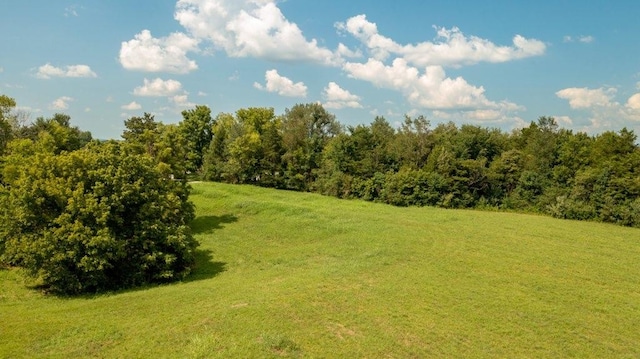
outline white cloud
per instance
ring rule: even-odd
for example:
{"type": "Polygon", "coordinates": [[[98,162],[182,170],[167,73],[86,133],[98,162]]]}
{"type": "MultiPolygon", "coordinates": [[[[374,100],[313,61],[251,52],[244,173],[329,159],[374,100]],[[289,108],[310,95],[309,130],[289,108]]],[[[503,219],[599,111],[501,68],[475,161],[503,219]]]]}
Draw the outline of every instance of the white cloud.
{"type": "Polygon", "coordinates": [[[185,108],[194,107],[196,106],[196,104],[189,101],[188,98],[188,94],[184,93],[186,94],[176,95],[171,97],[168,99],[176,105],[176,106],[185,108]]]}
{"type": "Polygon", "coordinates": [[[67,104],[75,99],[72,98],[67,96],[63,96],[53,101],[50,105],[50,109],[55,110],[65,110],[69,108],[69,104],[67,104]]]}
{"type": "Polygon", "coordinates": [[[354,108],[361,108],[363,107],[360,103],[361,98],[359,96],[351,94],[349,91],[342,89],[339,85],[334,82],[330,82],[327,87],[325,87],[323,91],[323,95],[326,100],[324,107],[331,109],[354,108]]]}
{"type": "Polygon", "coordinates": [[[142,108],[142,106],[136,102],[134,101],[130,103],[122,106],[121,105],[121,109],[133,111],[134,110],[138,110],[142,108]]]}
{"type": "Polygon", "coordinates": [[[0,67],[0,72],[1,74],[4,70],[4,68],[2,67],[0,67]]]}
{"type": "Polygon", "coordinates": [[[579,42],[586,43],[590,43],[594,41],[596,39],[592,36],[580,36],[578,39],[579,42]]]}
{"type": "Polygon", "coordinates": [[[554,116],[552,117],[556,120],[559,125],[564,126],[572,126],[574,122],[572,118],[568,116],[554,116]]]}
{"type": "Polygon", "coordinates": [[[391,66],[386,65],[381,61],[372,58],[366,63],[347,63],[343,68],[350,77],[371,82],[378,87],[400,91],[412,105],[420,108],[437,109],[500,109],[508,111],[514,111],[521,108],[517,105],[507,102],[496,103],[489,100],[484,96],[484,87],[476,87],[469,84],[461,77],[453,78],[447,78],[444,69],[439,66],[428,66],[423,74],[416,68],[408,65],[406,60],[398,58],[393,61],[391,66]]]}
{"type": "Polygon", "coordinates": [[[276,69],[266,71],[265,75],[266,85],[262,85],[258,83],[254,83],[254,87],[258,89],[277,93],[280,95],[290,97],[307,97],[307,86],[301,82],[295,83],[288,78],[278,74],[276,69]]]}
{"type": "Polygon", "coordinates": [[[120,63],[125,69],[149,72],[165,72],[183,74],[197,69],[198,67],[195,61],[191,60],[187,57],[187,52],[197,52],[199,41],[182,33],[173,33],[167,37],[161,38],[154,38],[149,30],[143,30],[131,40],[126,42],[122,42],[119,57],[120,63]]]}
{"type": "Polygon", "coordinates": [[[629,98],[626,105],[629,109],[633,110],[637,110],[640,111],[640,93],[636,93],[629,98]]]}
{"type": "Polygon", "coordinates": [[[593,36],[589,35],[583,35],[575,37],[573,36],[567,35],[563,37],[563,42],[568,43],[577,41],[585,44],[593,42],[595,39],[593,36]]]}
{"type": "Polygon", "coordinates": [[[555,93],[558,97],[569,101],[570,107],[574,109],[589,108],[596,106],[610,106],[615,105],[611,101],[617,90],[614,88],[600,88],[596,89],[580,88],[566,88],[555,93]]]}
{"type": "Polygon", "coordinates": [[[205,92],[201,91],[200,91],[198,92],[198,96],[205,97],[209,95],[205,92]]]}
{"type": "Polygon", "coordinates": [[[571,124],[575,127],[579,127],[579,130],[592,133],[601,132],[605,130],[617,130],[625,126],[629,126],[629,122],[640,122],[640,93],[635,94],[628,98],[625,104],[616,101],[617,89],[609,87],[595,88],[597,89],[581,88],[569,88],[556,92],[557,97],[568,100],[571,108],[586,111],[588,117],[576,118],[571,118],[571,124]]]}
{"type": "Polygon", "coordinates": [[[48,63],[44,65],[39,67],[35,77],[42,79],[49,79],[53,77],[80,78],[97,77],[96,73],[92,71],[90,67],[86,65],[70,65],[63,68],[56,67],[48,63]]]}
{"type": "Polygon", "coordinates": [[[473,36],[466,36],[456,26],[450,29],[442,28],[436,28],[436,41],[427,41],[416,44],[401,45],[393,40],[378,33],[377,25],[367,20],[365,15],[358,15],[349,19],[344,23],[336,23],[338,30],[346,31],[365,44],[374,58],[378,60],[386,60],[391,54],[401,56],[408,62],[416,66],[422,67],[435,65],[440,66],[451,66],[455,67],[483,62],[499,63],[534,56],[542,55],[546,50],[546,45],[541,41],[534,39],[528,39],[520,35],[514,35],[511,46],[499,46],[488,40],[473,36]]]}
{"type": "Polygon", "coordinates": [[[78,11],[77,11],[79,7],[76,5],[72,5],[65,8],[64,15],[66,17],[72,16],[76,17],[79,16],[78,11]]]}
{"type": "Polygon", "coordinates": [[[171,96],[176,94],[182,90],[182,85],[179,81],[173,80],[164,80],[157,78],[153,80],[149,80],[145,78],[144,81],[144,85],[134,89],[134,95],[141,96],[154,97],[171,96]]]}
{"type": "MultiPolygon", "coordinates": [[[[338,66],[342,61],[337,51],[333,51],[318,44],[316,39],[308,40],[297,25],[287,20],[278,7],[275,0],[179,0],[176,6],[175,19],[193,35],[198,39],[208,40],[218,49],[222,49],[231,57],[253,57],[277,61],[297,61],[315,63],[338,66]]],[[[346,53],[343,47],[342,53],[346,53]]]]}

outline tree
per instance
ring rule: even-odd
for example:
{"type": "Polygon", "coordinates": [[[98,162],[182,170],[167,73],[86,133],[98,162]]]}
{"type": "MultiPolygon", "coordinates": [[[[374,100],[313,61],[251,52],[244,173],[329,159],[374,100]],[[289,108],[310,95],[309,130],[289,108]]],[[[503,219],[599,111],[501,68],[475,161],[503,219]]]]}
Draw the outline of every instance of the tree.
{"type": "Polygon", "coordinates": [[[3,262],[23,267],[26,272],[52,291],[71,294],[124,288],[148,283],[165,282],[185,278],[194,264],[194,251],[197,244],[190,233],[188,225],[194,216],[193,206],[188,200],[188,185],[184,182],[168,180],[150,156],[132,153],[128,147],[115,142],[101,144],[95,143],[76,151],[54,154],[52,135],[45,133],[38,141],[22,140],[12,142],[4,171],[5,189],[3,201],[5,207],[0,218],[0,248],[3,262]]]}
{"type": "Polygon", "coordinates": [[[213,137],[212,127],[213,121],[209,107],[197,105],[195,109],[182,111],[183,120],[179,125],[181,131],[186,140],[186,144],[188,148],[189,158],[187,164],[187,170],[191,172],[196,172],[201,170],[205,153],[209,147],[211,141],[213,137]]]}
{"type": "Polygon", "coordinates": [[[279,187],[282,175],[281,160],[283,151],[280,130],[280,120],[275,117],[273,108],[249,108],[237,110],[235,117],[229,114],[221,114],[217,116],[214,127],[214,136],[204,160],[204,174],[206,179],[221,180],[233,183],[253,183],[266,186],[279,187]]]}
{"type": "Polygon", "coordinates": [[[395,138],[394,147],[394,151],[397,155],[400,161],[402,166],[414,169],[420,169],[424,167],[434,146],[432,132],[430,128],[430,122],[422,115],[415,118],[410,117],[405,115],[405,119],[395,138]]]}
{"type": "Polygon", "coordinates": [[[155,144],[159,134],[158,129],[159,123],[155,121],[154,116],[148,113],[144,113],[143,117],[131,117],[124,122],[126,128],[121,136],[127,143],[136,147],[138,153],[145,153],[154,158],[156,154],[155,144]]]}
{"type": "Polygon", "coordinates": [[[40,117],[34,122],[29,125],[21,127],[15,132],[15,137],[20,138],[24,138],[36,141],[42,133],[48,133],[52,138],[54,142],[55,152],[59,153],[63,151],[74,151],[84,146],[92,140],[92,136],[90,132],[86,131],[82,131],[76,126],[71,126],[71,117],[65,114],[56,113],[53,117],[49,118],[40,117]]]}
{"type": "Polygon", "coordinates": [[[14,99],[9,97],[5,95],[0,95],[0,157],[3,153],[8,143],[11,139],[13,137],[11,119],[11,113],[15,107],[16,103],[14,99]]]}
{"type": "Polygon", "coordinates": [[[329,140],[342,132],[340,124],[336,121],[335,116],[326,111],[320,103],[311,103],[307,104],[298,104],[286,110],[282,118],[282,134],[284,149],[283,158],[285,165],[287,188],[306,191],[315,180],[315,173],[320,167],[322,163],[322,153],[329,140]]]}

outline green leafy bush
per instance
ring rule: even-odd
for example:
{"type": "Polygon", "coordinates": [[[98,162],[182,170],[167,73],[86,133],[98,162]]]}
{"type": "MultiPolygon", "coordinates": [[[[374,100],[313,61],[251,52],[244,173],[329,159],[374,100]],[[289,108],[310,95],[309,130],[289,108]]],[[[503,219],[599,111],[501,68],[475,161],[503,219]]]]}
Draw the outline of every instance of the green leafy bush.
{"type": "Polygon", "coordinates": [[[4,247],[2,258],[5,263],[22,267],[29,274],[53,291],[71,294],[124,288],[149,283],[177,280],[188,274],[194,263],[194,251],[197,244],[190,233],[188,226],[194,215],[194,208],[188,200],[188,183],[170,180],[149,156],[128,153],[119,143],[94,144],[73,152],[64,152],[58,155],[46,150],[42,140],[35,142],[24,140],[11,145],[3,173],[5,210],[1,213],[0,250],[4,247]]]}

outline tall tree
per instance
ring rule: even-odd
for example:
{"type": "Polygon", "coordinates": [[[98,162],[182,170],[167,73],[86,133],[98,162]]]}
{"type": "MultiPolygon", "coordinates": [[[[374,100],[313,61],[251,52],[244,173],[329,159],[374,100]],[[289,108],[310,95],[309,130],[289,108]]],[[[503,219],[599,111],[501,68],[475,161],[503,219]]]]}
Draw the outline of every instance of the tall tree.
{"type": "Polygon", "coordinates": [[[11,120],[11,113],[15,107],[16,103],[14,99],[9,97],[5,95],[0,95],[0,157],[4,152],[6,146],[13,136],[13,132],[11,120]]]}
{"type": "Polygon", "coordinates": [[[180,123],[180,129],[184,136],[187,142],[189,157],[187,165],[187,170],[193,172],[200,171],[203,164],[204,155],[209,146],[213,136],[212,126],[214,122],[211,116],[211,111],[209,107],[199,105],[194,108],[196,109],[186,110],[182,112],[183,119],[180,123]]]}
{"type": "Polygon", "coordinates": [[[322,163],[322,153],[329,140],[342,132],[340,124],[336,120],[334,115],[327,112],[321,104],[317,103],[298,104],[286,110],[282,118],[282,134],[285,153],[284,158],[286,169],[287,188],[302,190],[307,190],[309,186],[315,179],[315,173],[322,163]]]}

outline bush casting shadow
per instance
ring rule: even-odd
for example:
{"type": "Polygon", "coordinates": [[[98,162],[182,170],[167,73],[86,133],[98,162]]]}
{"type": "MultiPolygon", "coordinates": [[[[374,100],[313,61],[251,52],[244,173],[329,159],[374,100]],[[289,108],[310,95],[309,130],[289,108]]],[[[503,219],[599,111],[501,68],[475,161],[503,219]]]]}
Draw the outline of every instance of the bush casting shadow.
{"type": "MultiPolygon", "coordinates": [[[[123,293],[139,291],[161,286],[175,284],[180,282],[185,283],[208,279],[212,278],[225,271],[226,262],[218,262],[213,260],[213,252],[210,250],[196,249],[194,254],[195,258],[195,265],[191,273],[186,278],[174,282],[160,283],[148,283],[138,286],[127,288],[109,290],[94,292],[87,292],[75,294],[69,294],[59,293],[52,291],[46,286],[38,284],[33,284],[27,285],[27,288],[38,291],[46,295],[50,295],[61,298],[81,298],[90,299],[102,296],[118,295],[123,293]]],[[[230,214],[226,214],[219,216],[201,216],[194,219],[191,223],[192,234],[199,234],[210,233],[217,229],[222,229],[224,224],[237,222],[237,216],[230,214]]],[[[10,270],[10,266],[0,263],[0,270],[10,270]]]]}
{"type": "Polygon", "coordinates": [[[223,224],[233,223],[237,222],[238,218],[234,215],[230,214],[225,214],[220,216],[200,216],[194,219],[190,224],[193,234],[199,234],[210,233],[215,230],[223,228],[223,224]]]}

